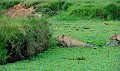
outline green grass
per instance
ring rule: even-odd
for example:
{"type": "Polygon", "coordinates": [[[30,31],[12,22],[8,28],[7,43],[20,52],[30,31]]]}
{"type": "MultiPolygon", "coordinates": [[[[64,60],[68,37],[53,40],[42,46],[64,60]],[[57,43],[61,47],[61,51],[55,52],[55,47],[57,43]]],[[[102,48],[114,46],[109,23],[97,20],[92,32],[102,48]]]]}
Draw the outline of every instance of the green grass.
{"type": "MultiPolygon", "coordinates": [[[[46,51],[37,55],[33,58],[29,60],[24,60],[13,63],[9,63],[5,65],[0,65],[0,71],[119,71],[120,69],[120,46],[114,47],[108,47],[104,45],[108,42],[109,42],[109,38],[112,34],[116,33],[116,34],[120,35],[119,30],[120,32],[120,21],[115,20],[111,21],[105,21],[98,18],[90,19],[88,20],[82,19],[79,17],[74,16],[69,14],[68,10],[66,11],[60,11],[59,14],[49,18],[47,19],[51,22],[50,26],[52,35],[52,39],[51,40],[53,43],[52,47],[50,48],[46,51]],[[64,35],[69,36],[75,38],[84,42],[90,42],[90,44],[94,44],[100,47],[97,49],[87,48],[81,47],[83,48],[66,48],[60,47],[56,45],[58,43],[53,39],[56,37],[62,34],[66,34],[64,35]]],[[[80,6],[80,8],[88,6],[87,7],[95,6],[95,8],[103,7],[107,5],[112,3],[118,5],[119,5],[120,1],[118,0],[65,0],[75,5],[72,7],[79,6],[80,6]]],[[[23,1],[28,4],[32,4],[33,2],[42,1],[44,0],[5,0],[6,1],[23,1]]],[[[50,2],[51,4],[51,0],[45,0],[45,6],[49,5],[50,2]]],[[[44,3],[41,4],[35,6],[39,6],[44,5],[44,3]]],[[[53,2],[58,0],[52,0],[52,2],[53,2]]],[[[1,46],[5,46],[3,45],[1,44],[1,46]]],[[[91,13],[91,8],[90,11],[91,13]]]]}
{"type": "Polygon", "coordinates": [[[119,58],[120,58],[118,54],[120,53],[119,47],[114,48],[110,47],[112,48],[104,48],[100,49],[102,48],[96,50],[96,49],[79,48],[62,48],[57,47],[50,49],[39,55],[31,60],[27,60],[21,61],[14,63],[1,66],[0,70],[3,71],[119,71],[120,67],[119,69],[119,58]],[[86,59],[84,60],[71,60],[68,58],[78,58],[80,57],[84,57],[86,59]]]}
{"type": "Polygon", "coordinates": [[[59,21],[60,23],[56,23],[59,22],[57,21],[53,22],[57,24],[55,24],[52,26],[54,29],[55,36],[62,34],[64,34],[70,36],[74,38],[77,38],[85,42],[91,41],[89,42],[99,43],[103,41],[104,43],[108,42],[108,38],[114,33],[119,34],[118,30],[119,31],[120,29],[119,28],[120,24],[119,26],[119,21],[110,21],[96,20],[92,19],[94,20],[87,20],[71,21],[72,22],[64,21],[59,21]],[[85,29],[85,28],[89,28],[90,29],[85,29]]]}
{"type": "Polygon", "coordinates": [[[71,21],[76,21],[80,19],[81,18],[71,15],[67,13],[69,12],[61,11],[59,14],[52,17],[50,18],[57,20],[62,21],[60,20],[71,21]]]}
{"type": "Polygon", "coordinates": [[[120,34],[118,31],[120,30],[119,27],[120,27],[119,23],[120,23],[119,21],[112,21],[94,20],[88,20],[70,21],[64,21],[52,20],[50,19],[53,24],[51,24],[51,28],[53,28],[52,34],[53,32],[53,38],[61,34],[64,34],[80,40],[84,42],[86,42],[88,41],[97,45],[103,44],[101,45],[103,46],[98,48],[98,49],[80,48],[61,48],[57,46],[55,41],[52,42],[54,43],[52,47],[43,53],[40,54],[34,57],[33,59],[29,60],[24,60],[13,63],[2,65],[0,68],[1,71],[119,71],[120,69],[120,61],[119,63],[120,55],[120,47],[107,47],[103,45],[109,41],[108,38],[114,33],[120,34]],[[88,27],[91,29],[84,29],[84,27],[88,27]],[[77,32],[76,29],[79,29],[77,32]],[[79,60],[82,59],[84,60],[79,60]],[[106,24],[108,25],[105,25],[106,24]]]}
{"type": "MultiPolygon", "coordinates": [[[[119,0],[66,0],[66,1],[71,1],[71,2],[78,2],[78,1],[83,3],[84,2],[84,3],[95,2],[95,3],[108,3],[108,2],[119,2],[119,0]]],[[[9,1],[24,1],[24,2],[36,2],[36,1],[43,1],[43,0],[5,0],[6,2],[9,2],[9,1]]],[[[51,0],[51,1],[58,1],[58,0],[51,0]]],[[[50,2],[50,0],[45,0],[45,1],[49,1],[50,2]]],[[[4,1],[4,0],[3,0],[4,1]]],[[[63,1],[64,1],[64,0],[63,1]]]]}
{"type": "MultiPolygon", "coordinates": [[[[74,0],[76,1],[70,0],[51,0],[53,1],[49,0],[51,1],[47,0],[30,0],[32,1],[27,0],[23,1],[25,0],[5,0],[7,1],[2,1],[0,4],[1,4],[0,7],[2,9],[6,9],[10,7],[15,6],[13,5],[21,1],[22,1],[27,4],[27,7],[34,6],[38,7],[36,9],[37,12],[44,14],[46,14],[46,16],[53,16],[59,14],[61,14],[60,10],[61,11],[65,11],[69,14],[65,15],[66,16],[73,15],[71,16],[70,17],[74,16],[72,17],[79,17],[85,19],[100,18],[106,20],[120,20],[120,4],[119,4],[120,2],[117,0],[102,0],[98,1],[94,0],[74,0]]],[[[3,12],[4,11],[0,11],[2,14],[3,12]]],[[[67,19],[63,17],[62,19],[67,19]]],[[[63,14],[64,16],[64,13],[63,14]]]]}

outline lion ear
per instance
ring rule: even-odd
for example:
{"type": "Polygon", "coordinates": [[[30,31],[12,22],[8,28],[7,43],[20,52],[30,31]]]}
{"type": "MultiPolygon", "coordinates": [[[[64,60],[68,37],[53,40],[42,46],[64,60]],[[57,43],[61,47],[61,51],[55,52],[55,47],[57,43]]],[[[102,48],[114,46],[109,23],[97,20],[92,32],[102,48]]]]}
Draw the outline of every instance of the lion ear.
{"type": "Polygon", "coordinates": [[[35,8],[37,7],[33,6],[35,10],[35,8]]]}
{"type": "Polygon", "coordinates": [[[30,7],[35,9],[37,7],[34,6],[32,6],[30,7]]]}
{"type": "Polygon", "coordinates": [[[22,2],[18,3],[20,4],[24,3],[22,2]]]}
{"type": "Polygon", "coordinates": [[[19,2],[22,4],[24,2],[19,2]]]}
{"type": "Polygon", "coordinates": [[[115,35],[115,38],[117,38],[117,34],[113,34],[115,35]]]}
{"type": "Polygon", "coordinates": [[[64,35],[63,33],[62,37],[66,36],[64,35]]]}

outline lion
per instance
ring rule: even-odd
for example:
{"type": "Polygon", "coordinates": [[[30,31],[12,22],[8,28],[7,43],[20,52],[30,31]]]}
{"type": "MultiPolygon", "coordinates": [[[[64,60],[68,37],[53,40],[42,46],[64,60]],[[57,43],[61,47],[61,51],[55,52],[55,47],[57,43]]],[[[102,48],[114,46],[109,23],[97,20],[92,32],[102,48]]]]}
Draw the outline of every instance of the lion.
{"type": "Polygon", "coordinates": [[[61,45],[65,47],[91,47],[89,44],[82,42],[78,40],[64,35],[61,35],[55,38],[55,40],[57,40],[59,45],[61,45]]]}
{"type": "Polygon", "coordinates": [[[118,42],[119,45],[120,43],[120,36],[116,35],[118,34],[114,34],[108,39],[112,41],[114,40],[118,42]]]}
{"type": "Polygon", "coordinates": [[[31,16],[34,16],[35,12],[36,14],[35,9],[37,7],[31,6],[30,8],[26,9],[20,9],[15,11],[11,16],[11,18],[27,18],[31,16]]]}
{"type": "Polygon", "coordinates": [[[11,8],[8,8],[3,15],[6,16],[11,16],[16,10],[21,9],[27,7],[25,6],[27,5],[22,2],[20,2],[20,3],[16,5],[11,8]]]}
{"type": "Polygon", "coordinates": [[[116,35],[118,34],[114,34],[108,39],[111,40],[115,40],[120,41],[120,36],[116,35]]]}
{"type": "Polygon", "coordinates": [[[120,45],[120,36],[116,35],[118,34],[113,34],[109,39],[110,41],[105,45],[109,46],[113,46],[111,47],[118,46],[120,45]]]}

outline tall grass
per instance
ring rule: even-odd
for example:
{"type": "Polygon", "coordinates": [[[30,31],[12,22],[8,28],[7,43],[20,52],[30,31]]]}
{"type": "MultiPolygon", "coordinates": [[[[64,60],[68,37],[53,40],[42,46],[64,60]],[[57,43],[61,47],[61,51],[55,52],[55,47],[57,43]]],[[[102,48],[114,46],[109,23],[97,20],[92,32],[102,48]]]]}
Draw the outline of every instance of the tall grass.
{"type": "Polygon", "coordinates": [[[80,20],[80,17],[68,14],[68,12],[64,11],[60,11],[60,13],[59,14],[52,17],[51,18],[56,20],[60,20],[73,21],[80,20]]]}
{"type": "MultiPolygon", "coordinates": [[[[6,61],[6,59],[9,61],[14,61],[18,59],[25,59],[32,56],[38,52],[47,48],[49,44],[49,29],[48,22],[44,19],[34,19],[32,18],[28,20],[29,19],[15,19],[15,20],[8,18],[1,18],[0,21],[1,21],[0,24],[0,45],[1,49],[0,54],[1,55],[0,60],[1,63],[6,61]],[[14,60],[13,59],[13,58],[18,58],[14,60]]],[[[36,6],[37,8],[36,7],[37,12],[40,12],[46,14],[50,16],[54,16],[55,19],[60,20],[75,21],[80,19],[80,18],[84,19],[101,18],[99,19],[110,20],[120,20],[120,9],[119,2],[118,0],[112,1],[114,0],[111,0],[111,2],[103,0],[99,1],[93,0],[56,0],[48,1],[50,0],[34,0],[36,1],[30,0],[32,1],[26,0],[25,3],[27,3],[28,7],[32,5],[36,6]]],[[[1,12],[1,15],[4,10],[5,9],[13,6],[19,2],[24,0],[8,0],[0,2],[0,7],[1,9],[0,14],[1,12]]]]}
{"type": "MultiPolygon", "coordinates": [[[[82,1],[78,0],[72,1],[73,0],[69,1],[71,0],[54,0],[50,1],[46,0],[47,1],[41,0],[39,1],[37,0],[33,1],[29,2],[31,3],[25,3],[29,6],[28,7],[33,5],[34,6],[38,7],[36,9],[37,12],[42,12],[40,13],[45,14],[49,16],[54,16],[60,14],[59,16],[64,14],[61,14],[61,11],[69,12],[67,13],[70,14],[69,16],[67,15],[68,18],[70,16],[71,18],[71,15],[85,19],[98,18],[106,20],[120,20],[120,8],[119,1],[115,0],[117,1],[110,1],[112,2],[101,0],[103,1],[97,1],[93,0],[89,1],[83,0],[85,1],[81,0],[82,1]]],[[[19,2],[20,1],[16,1],[12,2],[2,2],[0,6],[2,8],[7,8],[12,6],[19,2]],[[4,4],[6,5],[3,5],[4,4]]],[[[26,2],[25,0],[24,2],[26,2]]]]}
{"type": "Polygon", "coordinates": [[[0,19],[1,23],[0,21],[0,47],[1,45],[0,50],[1,48],[0,56],[0,60],[1,64],[5,62],[5,61],[10,62],[14,62],[14,61],[28,58],[36,54],[37,53],[42,51],[48,48],[49,44],[49,38],[50,40],[49,33],[49,28],[48,23],[45,19],[41,18],[37,19],[33,18],[28,19],[24,19],[18,18],[20,19],[12,19],[4,17],[0,19]]]}
{"type": "Polygon", "coordinates": [[[104,12],[107,17],[108,20],[117,20],[115,19],[120,20],[120,6],[115,4],[110,4],[104,8],[105,12],[104,12]]]}
{"type": "Polygon", "coordinates": [[[116,4],[110,3],[112,4],[104,5],[106,6],[97,5],[93,5],[93,4],[82,6],[84,5],[75,5],[69,8],[68,11],[70,15],[78,16],[84,19],[99,18],[106,20],[120,20],[120,16],[119,18],[120,14],[120,6],[116,4]]]}
{"type": "Polygon", "coordinates": [[[50,16],[53,16],[59,13],[59,11],[63,10],[63,6],[65,3],[65,1],[59,0],[55,0],[57,1],[45,2],[43,4],[39,4],[35,6],[38,7],[37,11],[41,11],[41,12],[50,16]]]}

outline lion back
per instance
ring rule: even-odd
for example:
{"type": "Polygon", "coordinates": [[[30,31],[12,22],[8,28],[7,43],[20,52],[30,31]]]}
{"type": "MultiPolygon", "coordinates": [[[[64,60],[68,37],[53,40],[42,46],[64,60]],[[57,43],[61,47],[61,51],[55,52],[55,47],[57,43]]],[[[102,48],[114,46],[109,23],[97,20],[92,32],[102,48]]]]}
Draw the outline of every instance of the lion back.
{"type": "Polygon", "coordinates": [[[20,9],[15,11],[11,17],[14,18],[18,17],[21,18],[27,18],[33,16],[34,16],[35,10],[35,9],[32,5],[30,8],[26,9],[20,9]]]}
{"type": "Polygon", "coordinates": [[[21,2],[19,4],[15,5],[11,8],[8,8],[3,15],[6,16],[10,16],[17,10],[25,7],[27,5],[21,2]]]}

